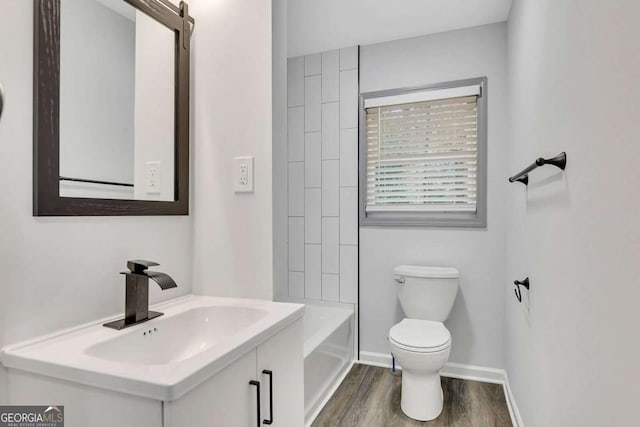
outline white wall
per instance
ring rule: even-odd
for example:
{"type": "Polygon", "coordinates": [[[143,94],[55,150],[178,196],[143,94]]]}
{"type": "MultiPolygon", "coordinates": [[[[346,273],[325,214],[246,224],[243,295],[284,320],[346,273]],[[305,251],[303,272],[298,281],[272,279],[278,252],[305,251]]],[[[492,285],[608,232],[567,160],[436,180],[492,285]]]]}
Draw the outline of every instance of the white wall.
{"type": "Polygon", "coordinates": [[[197,20],[193,38],[192,87],[192,117],[196,124],[192,141],[194,182],[193,186],[195,235],[195,257],[194,276],[195,290],[200,293],[271,298],[273,293],[272,130],[272,115],[271,0],[192,0],[190,12],[197,20]],[[233,190],[232,169],[234,156],[255,156],[254,193],[235,194],[233,190]]]}
{"type": "Polygon", "coordinates": [[[367,227],[360,227],[360,345],[363,352],[389,353],[387,338],[389,328],[403,318],[392,276],[393,267],[402,264],[453,266],[460,270],[460,287],[454,308],[446,324],[451,332],[453,341],[450,360],[454,362],[499,368],[503,366],[503,313],[505,217],[506,180],[508,171],[505,165],[507,145],[506,132],[506,24],[503,23],[361,47],[361,92],[400,88],[484,76],[488,76],[488,229],[450,229],[367,227]]]}
{"type": "MultiPolygon", "coordinates": [[[[0,18],[0,53],[11,61],[0,61],[0,79],[5,90],[6,104],[0,123],[0,158],[6,159],[0,171],[0,180],[4,183],[3,200],[0,204],[0,267],[3,276],[0,291],[0,346],[122,311],[124,303],[124,278],[119,274],[128,259],[147,258],[161,263],[158,269],[171,275],[179,285],[178,289],[162,291],[156,286],[151,287],[151,303],[190,292],[192,272],[191,222],[189,217],[47,218],[32,218],[32,95],[33,3],[26,1],[3,2],[0,18]]],[[[6,396],[4,372],[0,369],[0,403],[6,396]]]]}
{"type": "Polygon", "coordinates": [[[637,385],[640,381],[638,325],[640,230],[637,183],[640,179],[639,159],[640,111],[640,52],[638,48],[640,3],[621,0],[602,1],[594,0],[515,0],[509,21],[509,65],[510,173],[518,170],[538,156],[551,156],[566,150],[569,160],[565,174],[550,166],[531,173],[528,190],[518,183],[509,187],[506,299],[506,368],[525,426],[637,426],[637,385]],[[515,301],[510,280],[527,276],[531,277],[530,310],[515,301]]]}

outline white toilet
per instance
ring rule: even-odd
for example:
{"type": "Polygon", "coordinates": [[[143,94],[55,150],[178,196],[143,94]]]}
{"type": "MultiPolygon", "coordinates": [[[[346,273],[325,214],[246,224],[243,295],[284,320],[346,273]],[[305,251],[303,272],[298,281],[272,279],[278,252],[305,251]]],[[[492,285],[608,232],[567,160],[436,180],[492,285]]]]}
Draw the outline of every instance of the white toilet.
{"type": "Polygon", "coordinates": [[[394,269],[395,280],[398,284],[398,297],[406,318],[391,328],[388,336],[392,354],[397,362],[402,368],[401,408],[408,417],[422,421],[432,420],[438,417],[443,407],[443,397],[439,372],[444,366],[448,359],[451,343],[451,335],[442,322],[448,318],[457,293],[459,272],[454,268],[415,266],[402,265],[394,269]]]}

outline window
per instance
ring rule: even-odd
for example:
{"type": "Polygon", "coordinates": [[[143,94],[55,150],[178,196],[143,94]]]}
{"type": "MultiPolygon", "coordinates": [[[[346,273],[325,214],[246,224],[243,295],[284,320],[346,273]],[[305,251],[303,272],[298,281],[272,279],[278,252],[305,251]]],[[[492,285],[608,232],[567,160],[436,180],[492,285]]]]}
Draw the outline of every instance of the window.
{"type": "Polygon", "coordinates": [[[367,93],[361,95],[360,146],[360,186],[361,196],[360,221],[362,225],[391,225],[485,227],[486,221],[486,78],[454,82],[419,88],[367,93]]]}

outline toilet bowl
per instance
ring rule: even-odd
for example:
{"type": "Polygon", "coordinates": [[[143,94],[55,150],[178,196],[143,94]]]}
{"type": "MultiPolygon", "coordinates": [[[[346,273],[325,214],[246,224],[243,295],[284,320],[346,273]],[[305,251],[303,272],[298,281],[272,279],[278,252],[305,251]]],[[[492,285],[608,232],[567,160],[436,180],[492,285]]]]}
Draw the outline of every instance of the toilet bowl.
{"type": "Polygon", "coordinates": [[[390,329],[388,336],[391,352],[397,362],[402,368],[401,408],[408,417],[422,421],[433,420],[439,416],[443,407],[443,394],[440,381],[440,371],[448,360],[451,344],[451,334],[442,322],[447,319],[454,302],[458,286],[458,272],[455,268],[443,267],[399,266],[394,269],[395,281],[399,284],[398,297],[406,317],[390,329]]]}
{"type": "Polygon", "coordinates": [[[441,322],[413,319],[405,319],[392,327],[388,337],[392,354],[402,369],[401,409],[408,417],[422,421],[428,421],[437,418],[443,407],[443,396],[441,387],[439,371],[446,363],[449,356],[451,341],[450,333],[441,322]]]}

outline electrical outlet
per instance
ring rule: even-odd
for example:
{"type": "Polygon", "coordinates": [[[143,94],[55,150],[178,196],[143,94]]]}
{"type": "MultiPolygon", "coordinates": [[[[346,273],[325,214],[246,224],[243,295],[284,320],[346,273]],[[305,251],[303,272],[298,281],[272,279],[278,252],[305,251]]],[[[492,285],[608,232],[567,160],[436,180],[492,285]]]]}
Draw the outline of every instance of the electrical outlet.
{"type": "Polygon", "coordinates": [[[146,163],[146,188],[147,186],[146,194],[161,194],[161,162],[157,161],[150,161],[146,163]]]}
{"type": "Polygon", "coordinates": [[[246,157],[234,157],[234,192],[238,193],[243,192],[253,192],[253,182],[254,162],[254,158],[250,156],[246,157]]]}

